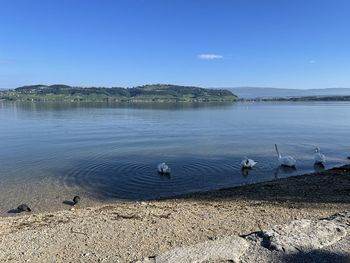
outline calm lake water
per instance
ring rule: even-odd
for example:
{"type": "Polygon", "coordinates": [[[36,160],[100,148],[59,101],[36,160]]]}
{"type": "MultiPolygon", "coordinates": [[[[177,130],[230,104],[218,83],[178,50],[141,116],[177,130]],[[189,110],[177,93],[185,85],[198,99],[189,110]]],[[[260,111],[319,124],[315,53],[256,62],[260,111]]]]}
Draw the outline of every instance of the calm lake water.
{"type": "Polygon", "coordinates": [[[150,104],[58,103],[20,103],[0,102],[0,207],[3,214],[23,201],[29,203],[37,210],[50,210],[65,206],[61,202],[78,193],[91,202],[100,202],[123,199],[129,200],[140,199],[149,199],[172,196],[184,193],[214,189],[274,179],[313,171],[313,150],[317,144],[328,158],[326,168],[347,163],[346,156],[350,154],[350,102],[267,103],[189,104],[150,104]],[[297,170],[287,170],[279,168],[274,146],[274,142],[278,144],[282,154],[293,155],[297,160],[297,170]],[[255,168],[247,174],[242,174],[239,163],[245,155],[259,162],[255,168]],[[167,162],[172,170],[171,176],[162,176],[157,173],[156,167],[159,162],[167,162]]]}

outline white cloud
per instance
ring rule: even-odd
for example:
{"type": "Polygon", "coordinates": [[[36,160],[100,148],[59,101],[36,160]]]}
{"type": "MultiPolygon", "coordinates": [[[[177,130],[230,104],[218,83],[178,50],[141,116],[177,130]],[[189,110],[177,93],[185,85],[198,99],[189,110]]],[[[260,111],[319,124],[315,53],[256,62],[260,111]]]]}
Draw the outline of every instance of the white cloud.
{"type": "Polygon", "coordinates": [[[224,58],[223,57],[222,55],[216,54],[199,54],[197,57],[200,59],[205,60],[220,59],[224,58]]]}

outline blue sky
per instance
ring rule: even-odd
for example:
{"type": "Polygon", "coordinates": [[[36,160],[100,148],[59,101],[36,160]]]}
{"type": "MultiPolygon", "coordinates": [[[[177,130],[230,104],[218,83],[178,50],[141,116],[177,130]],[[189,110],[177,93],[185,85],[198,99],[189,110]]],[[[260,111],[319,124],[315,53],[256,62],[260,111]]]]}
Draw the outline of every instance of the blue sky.
{"type": "Polygon", "coordinates": [[[234,0],[230,1],[182,0],[110,0],[78,0],[34,1],[0,0],[0,88],[11,88],[28,84],[49,84],[60,83],[87,86],[132,86],[153,83],[167,83],[208,87],[263,86],[286,88],[313,88],[350,87],[350,0],[234,0]]]}

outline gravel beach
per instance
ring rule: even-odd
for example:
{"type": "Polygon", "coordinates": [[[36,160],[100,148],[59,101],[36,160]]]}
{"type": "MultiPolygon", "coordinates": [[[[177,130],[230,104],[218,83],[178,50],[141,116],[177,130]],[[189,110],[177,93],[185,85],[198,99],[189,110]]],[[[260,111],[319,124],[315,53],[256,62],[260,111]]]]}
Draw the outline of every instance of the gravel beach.
{"type": "Polygon", "coordinates": [[[299,219],[309,219],[313,220],[328,217],[338,212],[350,209],[350,166],[344,166],[322,172],[280,179],[273,181],[226,189],[186,195],[170,199],[146,202],[138,202],[116,203],[94,207],[82,208],[76,207],[62,211],[42,213],[22,213],[17,216],[0,218],[0,262],[131,262],[159,255],[174,248],[191,245],[201,242],[227,236],[248,234],[299,219]]]}

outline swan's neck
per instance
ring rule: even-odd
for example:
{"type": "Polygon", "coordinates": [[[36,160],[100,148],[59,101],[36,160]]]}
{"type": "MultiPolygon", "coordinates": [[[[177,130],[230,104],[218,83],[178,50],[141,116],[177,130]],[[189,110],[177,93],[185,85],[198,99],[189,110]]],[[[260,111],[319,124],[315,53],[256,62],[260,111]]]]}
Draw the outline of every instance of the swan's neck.
{"type": "Polygon", "coordinates": [[[280,157],[281,159],[281,156],[278,149],[277,145],[275,143],[275,149],[279,159],[280,157]]]}

